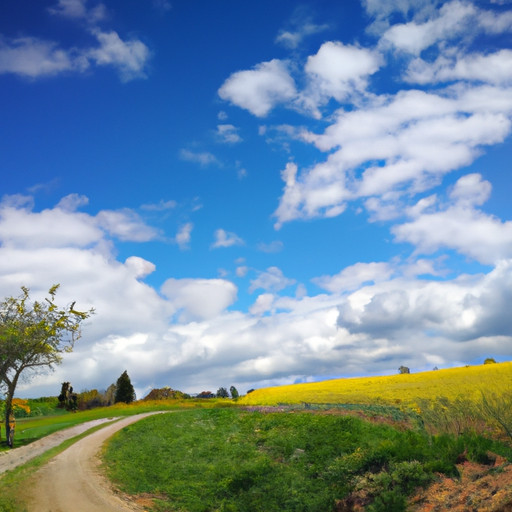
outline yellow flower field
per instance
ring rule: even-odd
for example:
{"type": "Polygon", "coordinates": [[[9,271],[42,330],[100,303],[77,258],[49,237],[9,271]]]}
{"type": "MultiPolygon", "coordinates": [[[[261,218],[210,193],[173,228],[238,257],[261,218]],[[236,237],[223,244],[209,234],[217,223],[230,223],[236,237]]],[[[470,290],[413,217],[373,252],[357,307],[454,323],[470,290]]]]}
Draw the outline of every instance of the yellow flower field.
{"type": "Polygon", "coordinates": [[[372,377],[335,379],[321,382],[298,384],[258,389],[241,398],[239,402],[244,405],[267,405],[308,403],[347,404],[374,404],[413,405],[420,399],[432,399],[443,396],[451,400],[460,397],[478,400],[481,396],[481,391],[491,391],[499,394],[512,390],[512,362],[478,365],[417,373],[372,377]]]}

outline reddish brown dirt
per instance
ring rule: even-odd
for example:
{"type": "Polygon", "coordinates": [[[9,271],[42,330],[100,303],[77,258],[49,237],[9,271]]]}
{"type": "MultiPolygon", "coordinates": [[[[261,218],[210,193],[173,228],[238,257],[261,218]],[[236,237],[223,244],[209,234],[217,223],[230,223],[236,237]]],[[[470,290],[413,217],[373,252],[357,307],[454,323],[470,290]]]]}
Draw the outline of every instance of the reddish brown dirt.
{"type": "Polygon", "coordinates": [[[457,466],[461,477],[457,479],[444,477],[424,491],[419,492],[411,501],[409,510],[416,512],[439,512],[443,511],[458,512],[512,512],[512,464],[507,463],[503,458],[497,457],[495,463],[491,466],[478,464],[467,461],[457,466]]]}

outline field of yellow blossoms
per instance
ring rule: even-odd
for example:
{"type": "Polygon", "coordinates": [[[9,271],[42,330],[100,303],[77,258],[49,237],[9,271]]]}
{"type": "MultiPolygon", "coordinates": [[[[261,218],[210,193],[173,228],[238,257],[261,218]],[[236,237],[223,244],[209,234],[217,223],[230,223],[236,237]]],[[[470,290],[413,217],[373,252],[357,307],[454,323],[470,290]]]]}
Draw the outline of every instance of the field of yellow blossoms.
{"type": "Polygon", "coordinates": [[[485,393],[491,392],[499,395],[512,389],[512,362],[470,366],[417,373],[372,377],[346,378],[310,383],[305,383],[257,389],[239,400],[242,405],[268,405],[309,403],[322,404],[381,404],[414,406],[418,400],[445,397],[451,401],[459,397],[477,400],[485,393]]]}

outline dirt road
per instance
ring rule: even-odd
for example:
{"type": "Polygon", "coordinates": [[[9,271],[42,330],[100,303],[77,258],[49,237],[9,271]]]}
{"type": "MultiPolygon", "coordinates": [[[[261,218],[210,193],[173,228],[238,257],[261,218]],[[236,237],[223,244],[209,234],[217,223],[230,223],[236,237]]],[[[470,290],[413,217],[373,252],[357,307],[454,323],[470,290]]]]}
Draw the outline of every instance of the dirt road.
{"type": "Polygon", "coordinates": [[[143,418],[156,413],[147,413],[128,417],[105,427],[82,439],[51,460],[32,477],[27,495],[26,505],[29,512],[131,512],[144,510],[127,499],[115,493],[108,481],[100,474],[98,454],[104,441],[122,428],[143,418]]]}
{"type": "Polygon", "coordinates": [[[25,463],[39,455],[59,445],[64,441],[80,434],[98,425],[108,422],[112,422],[115,418],[106,418],[86,422],[54,433],[44,437],[27,445],[13,449],[8,451],[0,452],[0,475],[6,471],[11,470],[25,463]]]}

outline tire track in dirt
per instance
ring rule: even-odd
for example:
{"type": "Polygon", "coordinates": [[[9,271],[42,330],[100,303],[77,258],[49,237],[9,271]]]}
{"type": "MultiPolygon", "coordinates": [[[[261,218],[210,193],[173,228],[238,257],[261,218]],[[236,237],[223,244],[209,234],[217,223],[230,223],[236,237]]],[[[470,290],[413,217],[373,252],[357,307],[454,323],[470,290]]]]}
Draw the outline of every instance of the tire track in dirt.
{"type": "Polygon", "coordinates": [[[83,433],[89,429],[107,422],[111,422],[119,418],[110,417],[86,422],[80,424],[66,429],[61,430],[37,440],[27,445],[2,452],[0,452],[0,475],[19,466],[24,464],[34,458],[59,445],[63,442],[71,438],[83,433]]]}
{"type": "Polygon", "coordinates": [[[100,460],[98,456],[104,442],[116,432],[127,426],[153,414],[158,414],[162,412],[152,412],[132,416],[124,418],[93,433],[77,442],[51,460],[31,477],[26,494],[25,502],[28,512],[137,512],[145,510],[120,494],[114,492],[112,485],[100,472],[100,460]]]}

